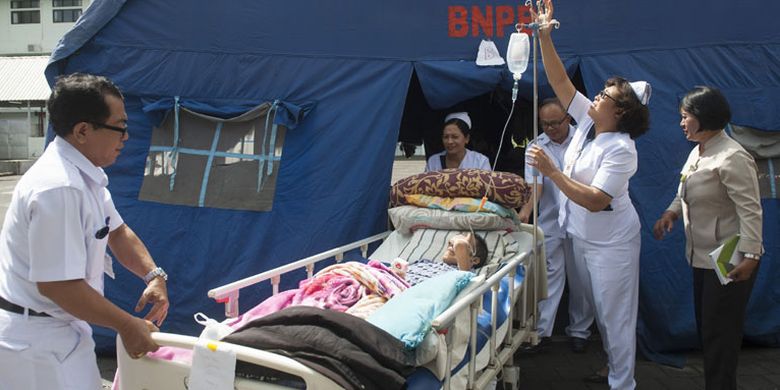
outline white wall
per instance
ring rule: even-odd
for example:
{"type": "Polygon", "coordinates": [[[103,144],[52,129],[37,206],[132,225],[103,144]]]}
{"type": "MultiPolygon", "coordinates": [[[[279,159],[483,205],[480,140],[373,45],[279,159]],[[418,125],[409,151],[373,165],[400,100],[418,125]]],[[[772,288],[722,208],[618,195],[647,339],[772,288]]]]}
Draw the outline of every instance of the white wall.
{"type": "MultiPolygon", "coordinates": [[[[53,11],[52,0],[40,0],[40,24],[11,24],[11,0],[0,0],[0,55],[50,54],[63,35],[72,28],[75,23],[53,23],[53,11]],[[36,45],[36,51],[28,51],[28,45],[36,45]]],[[[91,0],[82,0],[82,13],[91,4],[91,0]]],[[[68,8],[79,8],[77,7],[64,7],[68,8]]]]}
{"type": "MultiPolygon", "coordinates": [[[[0,160],[13,159],[35,159],[40,156],[43,151],[45,138],[40,133],[40,127],[39,118],[37,114],[38,108],[34,107],[31,109],[35,112],[31,115],[29,124],[25,107],[24,109],[0,108],[0,160]]],[[[49,126],[44,118],[43,129],[49,126]]]]}

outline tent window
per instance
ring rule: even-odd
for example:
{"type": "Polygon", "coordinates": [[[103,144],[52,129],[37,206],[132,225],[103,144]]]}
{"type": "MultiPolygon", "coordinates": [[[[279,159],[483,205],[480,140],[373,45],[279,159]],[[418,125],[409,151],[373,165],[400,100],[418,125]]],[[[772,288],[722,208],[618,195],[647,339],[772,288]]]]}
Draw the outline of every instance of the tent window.
{"type": "Polygon", "coordinates": [[[286,129],[286,127],[273,124],[277,106],[266,103],[236,118],[222,119],[194,112],[180,107],[177,102],[175,109],[167,115],[159,127],[154,128],[144,173],[144,178],[139,199],[179,205],[261,211],[271,211],[286,129]]]}

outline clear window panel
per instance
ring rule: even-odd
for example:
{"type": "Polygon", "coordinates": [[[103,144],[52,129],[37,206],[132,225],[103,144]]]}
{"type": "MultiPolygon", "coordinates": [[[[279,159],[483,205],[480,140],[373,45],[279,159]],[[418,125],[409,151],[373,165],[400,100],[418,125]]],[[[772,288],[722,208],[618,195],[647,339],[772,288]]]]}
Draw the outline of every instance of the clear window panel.
{"type": "Polygon", "coordinates": [[[67,7],[78,6],[82,6],[82,0],[52,0],[52,3],[53,7],[67,7]]]}
{"type": "Polygon", "coordinates": [[[11,24],[35,24],[40,23],[40,11],[11,11],[11,24]]]}
{"type": "Polygon", "coordinates": [[[173,174],[178,158],[178,154],[175,154],[171,151],[162,151],[158,152],[149,152],[144,173],[145,176],[168,176],[173,174]]]}
{"type": "Polygon", "coordinates": [[[53,23],[71,23],[77,21],[83,11],[80,9],[64,9],[62,10],[53,10],[53,23]]]}
{"type": "Polygon", "coordinates": [[[40,6],[39,0],[12,0],[11,3],[11,7],[12,9],[21,8],[39,8],[40,6]]]}
{"type": "MultiPolygon", "coordinates": [[[[235,154],[251,155],[255,154],[255,129],[253,125],[250,130],[225,152],[235,154]]],[[[229,157],[225,157],[224,165],[230,165],[245,161],[257,161],[251,158],[229,157]]]]}

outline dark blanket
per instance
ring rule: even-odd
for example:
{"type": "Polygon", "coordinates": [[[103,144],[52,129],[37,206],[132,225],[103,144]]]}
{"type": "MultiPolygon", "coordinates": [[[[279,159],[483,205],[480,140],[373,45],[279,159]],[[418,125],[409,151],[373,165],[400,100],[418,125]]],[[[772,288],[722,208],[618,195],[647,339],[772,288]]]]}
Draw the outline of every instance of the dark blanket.
{"type": "MultiPolygon", "coordinates": [[[[344,313],[305,306],[294,306],[252,321],[222,341],[269,351],[290,357],[326,376],[347,389],[400,389],[404,387],[405,379],[414,369],[414,353],[406,350],[403,343],[388,333],[359,318],[344,313]]],[[[268,375],[267,371],[261,367],[252,365],[257,371],[247,373],[261,377],[268,375]]]]}

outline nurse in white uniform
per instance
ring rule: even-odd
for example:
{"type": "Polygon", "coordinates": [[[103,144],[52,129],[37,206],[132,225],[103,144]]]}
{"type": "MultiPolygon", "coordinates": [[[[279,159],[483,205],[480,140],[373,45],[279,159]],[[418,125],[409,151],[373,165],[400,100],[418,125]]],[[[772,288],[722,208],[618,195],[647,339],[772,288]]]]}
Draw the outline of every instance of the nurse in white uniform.
{"type": "Polygon", "coordinates": [[[470,140],[471,121],[467,112],[456,112],[446,116],[442,133],[442,140],[445,150],[439,153],[432,155],[428,160],[425,168],[425,172],[438,171],[449,168],[492,170],[488,158],[482,154],[468,149],[466,147],[470,140]]]}
{"type": "Polygon", "coordinates": [[[34,390],[99,390],[101,385],[89,323],[110,328],[119,333],[128,352],[134,359],[158,348],[149,333],[158,329],[151,321],[161,325],[168,311],[167,276],[155,263],[143,243],[123,221],[116,209],[107,188],[108,178],[102,168],[113,164],[128,138],[126,113],[121,93],[107,78],[75,73],[58,79],[48,103],[51,122],[57,135],[42,155],[16,185],[0,234],[0,388],[34,390]],[[148,302],[152,306],[145,319],[131,315],[103,297],[103,273],[113,276],[111,257],[106,254],[107,245],[119,262],[147,283],[135,309],[140,312],[148,302]]]}
{"type": "Polygon", "coordinates": [[[605,351],[608,357],[608,370],[601,370],[586,380],[608,382],[611,389],[634,389],[636,385],[634,378],[639,272],[640,222],[628,194],[629,180],[637,170],[637,156],[634,140],[649,129],[649,111],[646,105],[650,96],[650,85],[644,81],[631,83],[619,77],[610,78],[605,84],[605,89],[598,93],[593,102],[575,90],[552,43],[550,25],[544,25],[542,21],[552,20],[553,9],[551,0],[545,0],[545,8],[536,19],[542,25],[539,36],[545,70],[553,90],[578,125],[565,157],[563,171],[559,170],[543,150],[538,148],[531,149],[529,163],[554,182],[561,191],[559,223],[572,237],[575,262],[581,265],[590,289],[588,293],[594,308],[605,351]]]}

